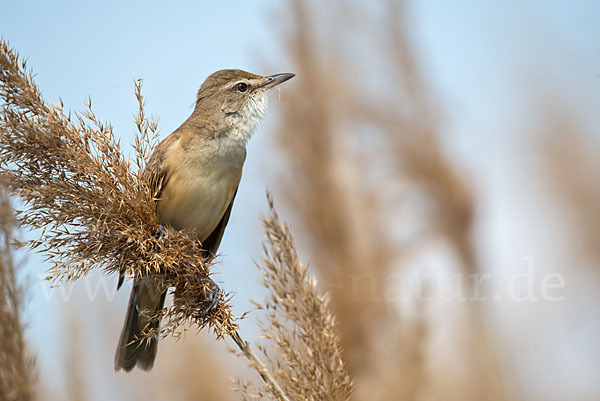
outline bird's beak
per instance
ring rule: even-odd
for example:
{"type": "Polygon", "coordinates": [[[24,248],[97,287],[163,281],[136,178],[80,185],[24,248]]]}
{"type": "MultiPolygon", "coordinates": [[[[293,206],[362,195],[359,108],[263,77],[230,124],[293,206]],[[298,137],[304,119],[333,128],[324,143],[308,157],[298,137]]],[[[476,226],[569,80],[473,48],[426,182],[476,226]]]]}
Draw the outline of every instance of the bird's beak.
{"type": "Polygon", "coordinates": [[[270,75],[272,76],[267,76],[268,80],[264,83],[258,86],[258,88],[267,89],[272,88],[290,79],[296,75],[292,73],[279,73],[281,74],[270,75]]]}

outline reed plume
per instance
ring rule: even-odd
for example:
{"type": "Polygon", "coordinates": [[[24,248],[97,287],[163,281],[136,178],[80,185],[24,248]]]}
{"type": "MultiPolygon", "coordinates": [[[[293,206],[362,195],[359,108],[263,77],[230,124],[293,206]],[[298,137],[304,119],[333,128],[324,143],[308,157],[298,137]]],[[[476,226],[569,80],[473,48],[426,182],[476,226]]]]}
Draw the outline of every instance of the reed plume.
{"type": "MultiPolygon", "coordinates": [[[[352,383],[341,357],[342,352],[335,326],[335,319],[328,308],[329,296],[320,293],[315,279],[308,271],[308,265],[300,261],[296,249],[295,241],[290,227],[280,221],[272,199],[269,197],[270,215],[263,219],[266,236],[264,247],[264,255],[259,265],[263,286],[269,291],[266,300],[256,305],[265,311],[266,317],[261,323],[263,335],[267,340],[269,346],[262,346],[261,350],[269,362],[269,369],[277,379],[282,391],[292,400],[348,400],[352,392],[352,383]]],[[[278,399],[278,391],[266,385],[258,387],[243,381],[239,383],[244,399],[278,399]]]]}

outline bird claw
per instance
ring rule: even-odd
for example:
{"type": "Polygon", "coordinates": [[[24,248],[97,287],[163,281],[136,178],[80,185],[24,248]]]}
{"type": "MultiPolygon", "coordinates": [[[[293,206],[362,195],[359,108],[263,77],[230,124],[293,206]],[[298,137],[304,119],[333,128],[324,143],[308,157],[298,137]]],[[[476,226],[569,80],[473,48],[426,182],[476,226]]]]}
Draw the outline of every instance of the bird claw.
{"type": "Polygon", "coordinates": [[[156,234],[155,234],[158,240],[167,239],[168,239],[168,232],[165,227],[161,224],[160,223],[157,231],[156,234]]]}
{"type": "MultiPolygon", "coordinates": [[[[196,316],[200,319],[202,319],[210,314],[217,308],[221,294],[221,289],[212,280],[208,279],[210,282],[209,289],[203,292],[204,294],[199,297],[201,299],[196,299],[195,302],[199,311],[196,316]]],[[[168,240],[168,230],[162,225],[159,226],[154,236],[158,239],[157,248],[159,248],[165,244],[162,242],[168,240]]],[[[181,288],[177,287],[175,292],[176,296],[184,296],[181,288]]],[[[203,280],[207,280],[207,278],[203,278],[203,280]]]]}
{"type": "Polygon", "coordinates": [[[210,294],[204,298],[201,302],[203,309],[198,313],[197,317],[201,319],[205,317],[215,310],[218,305],[220,298],[221,293],[221,289],[211,280],[212,284],[210,288],[210,294]]]}
{"type": "Polygon", "coordinates": [[[155,234],[155,239],[156,237],[157,241],[155,245],[155,251],[159,251],[164,248],[165,244],[165,241],[167,241],[169,236],[168,237],[168,232],[166,228],[162,225],[159,224],[159,226],[155,234]]]}

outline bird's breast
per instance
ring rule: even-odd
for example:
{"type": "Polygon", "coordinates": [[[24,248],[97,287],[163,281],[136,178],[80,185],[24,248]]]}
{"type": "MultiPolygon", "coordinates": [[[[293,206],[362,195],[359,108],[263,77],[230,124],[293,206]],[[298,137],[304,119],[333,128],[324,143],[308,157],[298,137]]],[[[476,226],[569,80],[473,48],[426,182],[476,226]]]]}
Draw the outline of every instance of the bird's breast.
{"type": "Polygon", "coordinates": [[[241,166],[229,163],[216,163],[212,165],[181,163],[182,167],[170,172],[168,180],[161,194],[157,207],[159,222],[165,225],[169,225],[176,229],[189,229],[195,231],[200,242],[204,241],[213,231],[221,220],[234,196],[241,177],[241,166]]]}

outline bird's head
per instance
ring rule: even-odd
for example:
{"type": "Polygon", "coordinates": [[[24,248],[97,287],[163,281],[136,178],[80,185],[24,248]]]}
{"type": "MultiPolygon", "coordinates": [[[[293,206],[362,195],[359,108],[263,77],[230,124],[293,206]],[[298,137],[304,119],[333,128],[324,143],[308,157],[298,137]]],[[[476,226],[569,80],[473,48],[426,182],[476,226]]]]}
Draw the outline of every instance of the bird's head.
{"type": "Polygon", "coordinates": [[[200,113],[206,118],[224,122],[233,129],[244,131],[249,136],[264,116],[267,103],[267,94],[269,90],[295,76],[295,74],[289,73],[277,74],[269,76],[262,76],[235,69],[228,69],[218,71],[208,76],[198,91],[196,103],[196,112],[200,113]]]}

